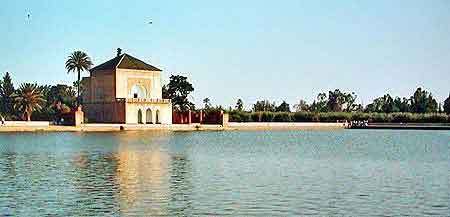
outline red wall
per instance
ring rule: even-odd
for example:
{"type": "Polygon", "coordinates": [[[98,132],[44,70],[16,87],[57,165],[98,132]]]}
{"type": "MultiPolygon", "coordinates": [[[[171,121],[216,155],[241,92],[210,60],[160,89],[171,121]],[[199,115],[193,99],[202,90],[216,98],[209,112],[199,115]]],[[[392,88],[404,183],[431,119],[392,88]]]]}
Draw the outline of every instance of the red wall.
{"type": "Polygon", "coordinates": [[[175,124],[187,124],[191,123],[210,124],[222,124],[223,113],[222,111],[202,112],[203,111],[179,112],[173,111],[172,116],[172,123],[175,124]]]}
{"type": "Polygon", "coordinates": [[[121,101],[117,102],[105,103],[87,104],[84,104],[83,107],[82,107],[86,117],[88,118],[88,122],[93,123],[125,123],[125,102],[119,102],[121,101]]]}

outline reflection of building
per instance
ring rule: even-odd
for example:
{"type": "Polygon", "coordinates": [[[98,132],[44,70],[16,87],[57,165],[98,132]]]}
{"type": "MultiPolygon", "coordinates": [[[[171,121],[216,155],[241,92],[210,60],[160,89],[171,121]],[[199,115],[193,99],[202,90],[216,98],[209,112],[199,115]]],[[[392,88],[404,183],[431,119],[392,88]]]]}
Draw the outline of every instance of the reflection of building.
{"type": "Polygon", "coordinates": [[[165,132],[151,132],[150,140],[145,140],[146,142],[142,144],[142,138],[143,134],[140,132],[127,132],[116,137],[118,142],[115,158],[117,162],[117,167],[115,173],[116,180],[119,188],[119,196],[121,200],[120,207],[121,212],[126,215],[130,212],[138,210],[142,212],[139,216],[168,215],[164,213],[168,210],[163,205],[169,194],[169,189],[170,167],[170,157],[167,152],[161,150],[159,147],[166,143],[169,138],[165,132]]]}
{"type": "Polygon", "coordinates": [[[159,123],[168,124],[172,124],[172,106],[169,99],[162,99],[161,74],[161,70],[127,54],[122,54],[118,53],[117,57],[95,67],[90,70],[90,77],[85,77],[82,81],[83,91],[82,95],[83,103],[83,111],[90,122],[99,122],[141,124],[159,123]]]}

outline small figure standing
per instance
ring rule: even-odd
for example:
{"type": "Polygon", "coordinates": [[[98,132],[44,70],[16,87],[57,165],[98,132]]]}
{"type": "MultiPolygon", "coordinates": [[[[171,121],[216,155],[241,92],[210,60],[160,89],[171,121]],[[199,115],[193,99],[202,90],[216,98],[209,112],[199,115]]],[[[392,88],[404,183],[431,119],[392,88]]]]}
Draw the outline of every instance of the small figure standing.
{"type": "Polygon", "coordinates": [[[4,126],[5,124],[5,119],[2,115],[1,117],[1,126],[4,126]]]}

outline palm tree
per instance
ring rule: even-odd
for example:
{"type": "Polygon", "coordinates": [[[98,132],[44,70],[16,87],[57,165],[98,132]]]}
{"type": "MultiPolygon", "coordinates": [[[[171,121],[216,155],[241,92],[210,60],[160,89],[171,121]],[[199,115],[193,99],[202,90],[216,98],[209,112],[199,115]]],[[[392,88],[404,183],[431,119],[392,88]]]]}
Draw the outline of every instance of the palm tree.
{"type": "MultiPolygon", "coordinates": [[[[78,76],[77,84],[80,84],[81,75],[79,74],[83,71],[88,70],[92,67],[93,64],[89,56],[85,53],[81,51],[75,51],[70,55],[69,54],[68,59],[65,64],[65,68],[68,70],[68,74],[70,72],[77,72],[78,76]]],[[[82,85],[77,85],[77,106],[80,106],[80,86],[82,85]]]]}
{"type": "Polygon", "coordinates": [[[43,105],[45,105],[46,100],[42,97],[44,97],[40,88],[36,84],[24,83],[26,84],[22,84],[14,95],[14,108],[22,112],[27,117],[27,121],[31,121],[31,115],[33,111],[41,110],[43,105]]]}

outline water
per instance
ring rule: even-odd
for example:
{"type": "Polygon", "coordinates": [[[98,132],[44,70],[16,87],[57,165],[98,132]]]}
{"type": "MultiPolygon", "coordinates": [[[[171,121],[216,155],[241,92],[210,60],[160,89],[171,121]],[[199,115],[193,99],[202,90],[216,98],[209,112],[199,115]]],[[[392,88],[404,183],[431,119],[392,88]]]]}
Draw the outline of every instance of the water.
{"type": "Polygon", "coordinates": [[[30,133],[0,134],[0,216],[27,216],[41,215],[61,216],[203,216],[209,215],[250,216],[281,216],[304,215],[339,216],[450,216],[450,131],[403,131],[335,130],[331,131],[210,132],[172,133],[166,132],[76,133],[30,133]]]}

